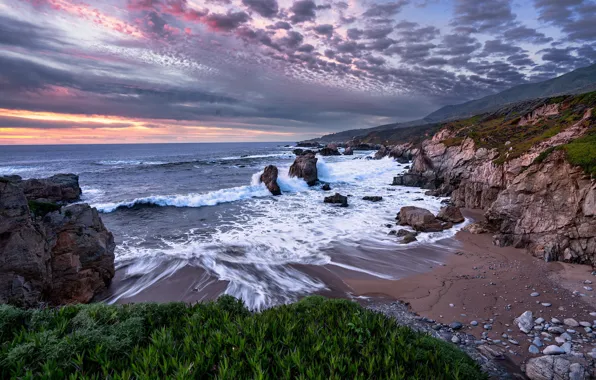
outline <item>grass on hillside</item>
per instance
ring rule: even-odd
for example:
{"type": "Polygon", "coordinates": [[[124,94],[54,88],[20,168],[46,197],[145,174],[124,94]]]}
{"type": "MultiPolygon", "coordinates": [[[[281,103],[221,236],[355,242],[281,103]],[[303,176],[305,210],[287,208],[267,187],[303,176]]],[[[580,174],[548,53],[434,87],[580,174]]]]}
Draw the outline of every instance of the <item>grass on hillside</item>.
{"type": "Polygon", "coordinates": [[[567,153],[567,158],[571,164],[582,167],[585,172],[593,177],[596,177],[596,130],[591,133],[562,146],[560,147],[567,153]]]}
{"type": "MultiPolygon", "coordinates": [[[[455,132],[454,136],[442,142],[448,146],[460,145],[464,138],[469,137],[473,139],[477,147],[484,147],[489,149],[496,148],[500,154],[495,160],[495,164],[502,164],[524,154],[533,146],[561,132],[581,119],[585,111],[596,106],[596,92],[570,96],[562,96],[545,100],[545,104],[560,103],[560,113],[543,119],[536,123],[523,126],[518,125],[522,114],[503,114],[479,115],[467,119],[457,120],[443,125],[455,132]]],[[[579,152],[585,152],[587,148],[585,144],[580,147],[571,148],[572,152],[568,152],[569,157],[575,154],[575,162],[582,162],[581,166],[585,168],[588,164],[583,162],[579,152]]],[[[593,108],[593,117],[585,122],[592,124],[596,123],[596,108],[593,108]]]]}
{"type": "Polygon", "coordinates": [[[0,377],[64,379],[89,378],[137,379],[142,378],[160,379],[215,378],[236,379],[257,378],[378,379],[382,378],[405,379],[486,379],[475,362],[453,345],[396,325],[392,319],[365,309],[350,301],[308,297],[294,304],[276,307],[259,313],[250,313],[240,301],[225,295],[215,302],[191,305],[181,303],[159,304],[108,305],[98,304],[67,306],[55,309],[25,310],[0,304],[0,377]]]}

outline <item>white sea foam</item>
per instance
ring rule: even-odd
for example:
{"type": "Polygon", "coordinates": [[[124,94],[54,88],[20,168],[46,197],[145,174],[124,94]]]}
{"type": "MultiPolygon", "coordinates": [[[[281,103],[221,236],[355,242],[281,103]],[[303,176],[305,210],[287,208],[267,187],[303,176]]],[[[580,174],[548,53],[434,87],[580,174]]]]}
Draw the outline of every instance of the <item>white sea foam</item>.
{"type": "MultiPolygon", "coordinates": [[[[140,257],[164,257],[198,265],[217,278],[229,282],[226,293],[242,298],[250,308],[257,309],[295,300],[299,296],[324,289],[326,285],[287,264],[333,265],[385,279],[393,279],[393,274],[383,268],[373,270],[363,269],[334,260],[327,254],[338,245],[358,247],[364,239],[378,247],[384,247],[389,254],[409,249],[412,245],[400,245],[394,236],[389,236],[386,224],[395,225],[395,215],[402,206],[413,205],[426,208],[435,214],[441,209],[440,199],[424,195],[424,190],[389,185],[395,175],[405,167],[390,159],[375,160],[355,159],[364,155],[350,157],[320,157],[317,165],[320,180],[330,183],[332,190],[349,196],[349,207],[343,208],[321,202],[326,194],[318,186],[309,188],[303,180],[287,177],[288,167],[279,167],[278,183],[284,195],[276,197],[271,196],[259,179],[262,172],[253,174],[251,186],[241,187],[242,191],[226,189],[211,193],[188,196],[156,197],[103,206],[104,212],[113,210],[120,205],[126,206],[148,202],[161,205],[173,205],[181,207],[196,207],[219,202],[253,198],[241,204],[238,216],[224,221],[209,235],[191,231],[186,242],[163,240],[163,249],[118,249],[117,261],[127,261],[140,257]],[[380,195],[384,200],[374,204],[361,198],[366,195],[380,195]]],[[[427,244],[453,235],[463,224],[444,232],[419,234],[417,244],[427,244]]]]}
{"type": "Polygon", "coordinates": [[[240,200],[271,195],[263,184],[252,186],[243,186],[225,189],[204,193],[180,195],[160,195],[138,198],[128,201],[94,204],[94,206],[101,212],[107,213],[112,212],[119,208],[130,208],[139,205],[169,206],[176,207],[194,207],[213,206],[222,203],[238,201],[240,200]]]}

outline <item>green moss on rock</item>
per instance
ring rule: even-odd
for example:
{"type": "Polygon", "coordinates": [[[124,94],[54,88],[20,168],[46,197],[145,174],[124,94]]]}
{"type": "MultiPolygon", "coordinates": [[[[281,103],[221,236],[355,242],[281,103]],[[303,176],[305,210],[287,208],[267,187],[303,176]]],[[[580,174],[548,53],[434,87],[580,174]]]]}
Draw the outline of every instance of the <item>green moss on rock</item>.
{"type": "Polygon", "coordinates": [[[31,200],[27,202],[30,210],[35,216],[42,217],[46,215],[51,212],[58,211],[61,209],[61,205],[54,203],[31,200]]]}

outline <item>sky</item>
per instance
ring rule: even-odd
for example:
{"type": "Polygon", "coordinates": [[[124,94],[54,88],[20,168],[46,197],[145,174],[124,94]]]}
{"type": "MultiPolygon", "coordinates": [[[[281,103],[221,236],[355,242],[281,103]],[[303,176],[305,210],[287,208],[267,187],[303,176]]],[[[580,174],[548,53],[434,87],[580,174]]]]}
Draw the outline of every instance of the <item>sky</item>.
{"type": "Polygon", "coordinates": [[[596,62],[596,0],[180,0],[0,0],[0,144],[59,144],[254,141],[296,141],[348,129],[363,128],[420,118],[444,105],[455,104],[501,91],[511,86],[548,79],[596,62]]]}

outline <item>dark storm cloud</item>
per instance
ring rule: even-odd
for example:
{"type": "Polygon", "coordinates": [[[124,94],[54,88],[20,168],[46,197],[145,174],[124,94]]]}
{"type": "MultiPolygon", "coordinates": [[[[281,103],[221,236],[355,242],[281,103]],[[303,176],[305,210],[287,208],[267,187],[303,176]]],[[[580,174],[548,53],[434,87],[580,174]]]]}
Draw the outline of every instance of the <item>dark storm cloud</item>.
{"type": "Polygon", "coordinates": [[[279,29],[288,30],[292,28],[292,27],[288,22],[282,21],[277,21],[275,24],[267,26],[267,29],[272,29],[274,30],[279,29]]]}
{"type": "Polygon", "coordinates": [[[278,5],[277,0],[242,0],[242,4],[266,18],[272,18],[278,13],[279,9],[278,5]]]}
{"type": "Polygon", "coordinates": [[[322,24],[314,27],[313,30],[315,33],[329,37],[333,36],[334,26],[330,24],[322,24]]]}
{"type": "Polygon", "coordinates": [[[396,2],[382,3],[378,3],[374,4],[367,9],[363,14],[364,17],[374,18],[375,17],[385,17],[397,14],[402,10],[404,6],[408,4],[409,1],[405,0],[394,1],[396,2]]]}
{"type": "Polygon", "coordinates": [[[293,13],[290,19],[292,23],[301,23],[307,21],[314,21],[316,17],[316,11],[317,7],[313,0],[300,0],[295,2],[294,2],[290,10],[293,13]]]}

